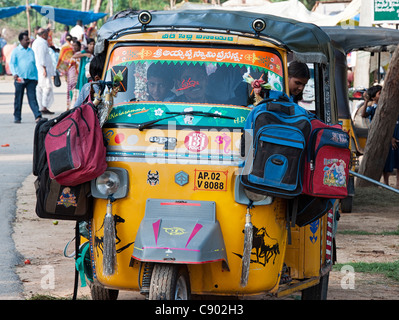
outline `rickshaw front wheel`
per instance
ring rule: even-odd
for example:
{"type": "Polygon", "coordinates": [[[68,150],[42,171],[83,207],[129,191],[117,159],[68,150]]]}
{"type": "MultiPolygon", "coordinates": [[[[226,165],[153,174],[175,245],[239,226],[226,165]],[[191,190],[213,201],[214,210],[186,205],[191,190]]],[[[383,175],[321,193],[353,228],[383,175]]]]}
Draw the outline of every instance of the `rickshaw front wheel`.
{"type": "Polygon", "coordinates": [[[151,278],[151,282],[148,299],[150,300],[189,300],[191,293],[188,271],[186,265],[170,264],[155,264],[154,267],[151,278]]]}

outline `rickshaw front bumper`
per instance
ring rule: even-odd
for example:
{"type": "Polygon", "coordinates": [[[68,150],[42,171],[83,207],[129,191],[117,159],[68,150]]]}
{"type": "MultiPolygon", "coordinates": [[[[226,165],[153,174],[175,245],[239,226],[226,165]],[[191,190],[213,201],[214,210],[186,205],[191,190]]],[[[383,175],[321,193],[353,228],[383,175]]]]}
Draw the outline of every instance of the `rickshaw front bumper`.
{"type": "Polygon", "coordinates": [[[132,257],[137,260],[148,262],[191,264],[199,264],[219,261],[226,262],[222,265],[228,269],[227,258],[224,241],[219,222],[216,219],[215,209],[216,203],[211,201],[174,200],[166,199],[147,199],[145,215],[140,225],[135,241],[134,249],[132,257]]]}

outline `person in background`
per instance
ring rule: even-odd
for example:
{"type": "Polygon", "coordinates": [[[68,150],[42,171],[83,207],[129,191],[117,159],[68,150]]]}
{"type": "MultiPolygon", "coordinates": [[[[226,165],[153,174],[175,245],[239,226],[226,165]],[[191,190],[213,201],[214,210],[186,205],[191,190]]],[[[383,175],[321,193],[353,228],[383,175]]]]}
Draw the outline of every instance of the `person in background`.
{"type": "Polygon", "coordinates": [[[77,19],[76,24],[70,31],[71,36],[77,38],[77,39],[83,46],[84,48],[86,45],[85,32],[83,27],[83,23],[82,20],[78,20],[77,19]]]}
{"type": "Polygon", "coordinates": [[[54,100],[53,86],[52,82],[52,78],[55,72],[52,59],[50,55],[47,41],[48,33],[47,29],[40,28],[38,31],[37,37],[32,45],[32,49],[35,54],[36,65],[38,73],[38,84],[36,88],[36,92],[38,101],[42,114],[55,114],[49,110],[54,100]]]}
{"type": "Polygon", "coordinates": [[[379,99],[382,88],[382,86],[380,85],[374,85],[368,89],[366,94],[364,96],[365,98],[363,106],[359,109],[360,115],[365,118],[368,117],[370,121],[371,122],[375,114],[379,99]]]}
{"type": "MultiPolygon", "coordinates": [[[[89,70],[91,81],[85,84],[80,91],[74,107],[78,107],[88,100],[89,97],[92,92],[90,87],[94,87],[93,88],[94,93],[98,93],[99,89],[99,85],[91,84],[92,81],[97,81],[101,80],[105,62],[105,54],[100,54],[95,56],[94,56],[89,65],[89,70]]],[[[94,97],[89,98],[93,101],[94,97]]]]}
{"type": "Polygon", "coordinates": [[[92,22],[87,30],[86,34],[87,38],[88,39],[93,38],[91,39],[96,39],[97,35],[97,21],[93,21],[95,22],[92,22]]]}
{"type": "Polygon", "coordinates": [[[60,43],[62,47],[67,41],[66,38],[69,34],[70,36],[69,30],[69,26],[67,25],[64,26],[64,31],[61,36],[60,39],[60,43]]]}
{"type": "Polygon", "coordinates": [[[298,62],[293,60],[289,65],[288,70],[288,83],[290,95],[295,103],[302,100],[303,91],[306,85],[310,78],[310,73],[309,69],[305,63],[298,62]]]}
{"type": "Polygon", "coordinates": [[[58,70],[61,76],[66,76],[66,73],[68,68],[69,62],[73,55],[72,40],[72,36],[68,33],[65,38],[65,42],[63,46],[61,47],[56,67],[56,70],[58,70]]]}
{"type": "Polygon", "coordinates": [[[36,88],[38,81],[38,74],[35,63],[35,55],[33,51],[29,46],[30,42],[29,36],[27,32],[21,32],[18,37],[20,44],[12,52],[11,56],[10,67],[14,80],[15,91],[14,104],[14,123],[21,123],[21,115],[24,92],[26,88],[29,105],[34,115],[36,122],[40,120],[42,116],[39,107],[36,96],[36,88]]]}
{"type": "Polygon", "coordinates": [[[69,61],[68,69],[67,70],[67,109],[68,111],[71,105],[71,101],[73,101],[74,92],[76,88],[76,85],[78,81],[78,77],[80,61],[80,58],[76,58],[74,54],[79,52],[81,48],[81,44],[78,40],[73,40],[72,45],[73,51],[73,55],[69,61]]]}
{"type": "Polygon", "coordinates": [[[90,75],[88,71],[89,64],[92,58],[93,58],[95,43],[94,39],[89,39],[88,42],[87,48],[79,52],[75,53],[74,52],[73,58],[78,59],[80,59],[80,64],[78,74],[78,79],[76,87],[76,89],[81,90],[81,89],[85,83],[86,84],[90,75]]]}

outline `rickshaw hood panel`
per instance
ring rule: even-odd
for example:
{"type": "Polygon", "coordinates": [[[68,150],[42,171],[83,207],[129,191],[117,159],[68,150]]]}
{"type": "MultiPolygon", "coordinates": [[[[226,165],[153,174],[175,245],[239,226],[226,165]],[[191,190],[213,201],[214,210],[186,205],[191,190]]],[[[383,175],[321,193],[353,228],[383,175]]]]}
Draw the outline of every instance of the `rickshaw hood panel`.
{"type": "Polygon", "coordinates": [[[365,50],[373,52],[374,51],[381,51],[382,47],[392,45],[396,47],[399,42],[399,31],[394,29],[370,27],[359,27],[343,28],[340,26],[335,26],[333,27],[322,27],[322,30],[328,34],[330,38],[339,44],[343,49],[347,53],[354,50],[365,50]]]}
{"type": "MultiPolygon", "coordinates": [[[[283,44],[292,51],[300,53],[306,53],[313,52],[314,56],[320,56],[316,59],[320,60],[322,56],[329,58],[330,54],[330,40],[326,33],[315,25],[294,20],[260,13],[254,16],[254,13],[222,10],[184,10],[180,11],[162,11],[152,12],[152,19],[151,23],[147,25],[147,30],[152,31],[162,30],[163,31],[182,28],[208,30],[215,32],[219,30],[222,33],[232,32],[241,33],[250,37],[256,38],[255,32],[252,28],[252,22],[257,18],[263,19],[266,23],[266,28],[259,34],[261,36],[274,39],[278,42],[283,44]]],[[[117,37],[119,33],[126,31],[137,32],[141,31],[141,25],[138,21],[137,15],[133,13],[124,17],[110,20],[102,26],[98,33],[98,39],[95,50],[96,55],[104,50],[104,41],[117,37]]]]}

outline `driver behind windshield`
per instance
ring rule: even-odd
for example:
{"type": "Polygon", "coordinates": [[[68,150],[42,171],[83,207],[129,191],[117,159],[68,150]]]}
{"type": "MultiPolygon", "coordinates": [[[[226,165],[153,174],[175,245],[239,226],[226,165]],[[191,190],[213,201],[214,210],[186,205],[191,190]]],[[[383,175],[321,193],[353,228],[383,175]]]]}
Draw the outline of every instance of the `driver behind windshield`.
{"type": "Polygon", "coordinates": [[[147,88],[149,96],[148,99],[150,101],[170,101],[177,96],[170,90],[173,88],[173,80],[172,73],[170,66],[152,63],[147,71],[147,88]]]}
{"type": "Polygon", "coordinates": [[[210,100],[206,93],[208,78],[205,66],[203,65],[188,65],[182,72],[176,90],[177,94],[182,93],[181,95],[177,96],[178,97],[172,101],[179,102],[202,103],[209,103],[210,100]]]}

